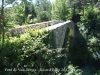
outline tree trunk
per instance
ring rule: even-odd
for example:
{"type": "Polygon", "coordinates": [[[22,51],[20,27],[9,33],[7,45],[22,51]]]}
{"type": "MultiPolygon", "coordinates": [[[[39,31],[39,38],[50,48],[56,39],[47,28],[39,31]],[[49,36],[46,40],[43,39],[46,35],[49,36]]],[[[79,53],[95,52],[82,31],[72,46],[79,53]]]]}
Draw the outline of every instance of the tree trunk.
{"type": "Polygon", "coordinates": [[[2,45],[4,45],[4,36],[5,32],[4,27],[4,0],[2,0],[2,4],[1,15],[1,21],[0,25],[1,23],[2,33],[2,45]]]}

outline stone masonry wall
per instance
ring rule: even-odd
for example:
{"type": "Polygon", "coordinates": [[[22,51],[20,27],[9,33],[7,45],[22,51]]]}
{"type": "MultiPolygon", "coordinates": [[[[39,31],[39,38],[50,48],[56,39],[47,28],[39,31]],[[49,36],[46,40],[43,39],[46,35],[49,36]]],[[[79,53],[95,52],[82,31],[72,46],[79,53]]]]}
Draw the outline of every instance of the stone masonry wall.
{"type": "Polygon", "coordinates": [[[56,20],[53,21],[41,22],[40,23],[32,24],[24,26],[20,26],[16,28],[9,29],[10,34],[13,36],[15,34],[20,33],[24,33],[26,28],[28,28],[28,27],[33,29],[36,28],[43,28],[49,26],[51,26],[58,23],[62,23],[60,21],[56,20]]]}
{"type": "Polygon", "coordinates": [[[55,39],[56,48],[62,48],[64,42],[65,36],[67,29],[70,29],[70,33],[69,31],[68,35],[74,37],[74,26],[75,26],[73,22],[71,21],[66,21],[68,22],[59,23],[52,26],[47,27],[40,30],[54,31],[53,32],[54,36],[53,36],[55,39]]]}

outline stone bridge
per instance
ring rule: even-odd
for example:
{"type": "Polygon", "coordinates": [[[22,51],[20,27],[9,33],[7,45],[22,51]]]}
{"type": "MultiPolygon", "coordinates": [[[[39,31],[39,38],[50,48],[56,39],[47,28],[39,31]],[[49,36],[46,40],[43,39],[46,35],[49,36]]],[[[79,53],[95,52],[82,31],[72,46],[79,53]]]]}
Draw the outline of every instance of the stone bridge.
{"type": "Polygon", "coordinates": [[[17,33],[24,33],[26,28],[28,27],[35,28],[40,28],[38,29],[43,30],[52,31],[53,35],[52,37],[55,39],[51,41],[55,42],[55,47],[58,48],[62,48],[62,46],[63,46],[66,34],[66,31],[67,33],[67,35],[75,37],[74,36],[74,27],[75,27],[73,22],[71,21],[62,22],[62,24],[60,21],[56,20],[54,21],[50,21],[38,23],[25,26],[22,26],[15,28],[9,30],[12,36],[16,34],[17,33]],[[71,32],[67,32],[68,30],[71,32]]]}
{"type": "Polygon", "coordinates": [[[9,30],[12,36],[18,32],[19,33],[24,33],[26,28],[29,27],[34,28],[39,27],[39,31],[41,31],[45,30],[49,32],[50,32],[48,36],[46,38],[44,42],[47,46],[47,48],[49,44],[50,46],[50,47],[55,49],[59,49],[60,53],[62,49],[65,49],[66,52],[68,49],[68,59],[70,59],[69,62],[70,60],[73,64],[78,65],[81,63],[83,64],[87,62],[88,62],[91,57],[91,55],[87,47],[87,43],[86,41],[80,32],[78,27],[77,26],[74,22],[69,20],[70,21],[62,22],[62,23],[59,21],[51,21],[39,23],[26,26],[22,26],[17,28],[11,29],[9,30]]]}
{"type": "MultiPolygon", "coordinates": [[[[67,41],[66,39],[68,39],[68,36],[72,36],[74,38],[74,28],[75,28],[74,22],[71,21],[70,20],[62,23],[59,23],[51,26],[49,26],[40,30],[52,31],[53,36],[51,35],[50,35],[54,40],[52,40],[55,43],[55,48],[62,48],[64,44],[65,40],[67,41]],[[67,36],[67,37],[66,36],[67,36]]],[[[51,40],[50,41],[51,41],[51,40]]]]}

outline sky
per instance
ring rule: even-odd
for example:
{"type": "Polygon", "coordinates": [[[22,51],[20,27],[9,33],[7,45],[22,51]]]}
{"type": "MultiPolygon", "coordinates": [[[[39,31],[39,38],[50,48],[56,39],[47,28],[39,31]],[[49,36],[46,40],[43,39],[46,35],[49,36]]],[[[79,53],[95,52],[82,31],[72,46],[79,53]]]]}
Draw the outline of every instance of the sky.
{"type": "MultiPolygon", "coordinates": [[[[56,0],[50,0],[51,3],[55,1],[56,0]]],[[[32,1],[35,3],[35,0],[32,1]]]]}
{"type": "MultiPolygon", "coordinates": [[[[12,4],[8,4],[10,5],[7,5],[7,7],[12,7],[12,4]]],[[[21,1],[22,0],[17,0],[15,1],[20,3],[21,1]]],[[[51,4],[52,3],[56,0],[50,0],[51,4]]],[[[1,1],[1,0],[0,1],[0,7],[2,2],[1,1]]],[[[35,3],[35,0],[32,1],[35,3]]],[[[14,2],[13,1],[13,3],[14,3],[14,2]]]]}

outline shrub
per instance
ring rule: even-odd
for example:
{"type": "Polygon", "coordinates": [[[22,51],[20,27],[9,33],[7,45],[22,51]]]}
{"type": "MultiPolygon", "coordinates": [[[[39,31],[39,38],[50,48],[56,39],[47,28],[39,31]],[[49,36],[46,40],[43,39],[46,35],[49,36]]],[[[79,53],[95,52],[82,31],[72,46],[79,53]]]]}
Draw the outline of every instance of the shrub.
{"type": "MultiPolygon", "coordinates": [[[[11,75],[15,74],[17,75],[22,74],[26,75],[30,74],[39,75],[42,73],[43,75],[52,74],[65,73],[63,72],[56,72],[55,68],[59,68],[60,69],[64,67],[65,66],[67,66],[66,53],[67,52],[65,52],[62,54],[60,54],[60,50],[61,52],[62,50],[56,49],[49,49],[49,47],[47,47],[43,41],[43,40],[48,34],[49,33],[45,31],[31,30],[31,28],[29,32],[28,30],[28,32],[24,34],[20,34],[20,36],[6,38],[5,42],[4,47],[1,47],[0,45],[0,56],[1,54],[0,59],[1,59],[0,62],[0,74],[3,75],[11,75]],[[40,71],[44,69],[49,69],[51,68],[54,70],[50,71],[40,71]],[[39,69],[42,68],[41,70],[39,69]]],[[[64,50],[63,51],[66,51],[64,50]]]]}
{"type": "Polygon", "coordinates": [[[99,35],[100,29],[99,31],[100,25],[100,21],[99,23],[100,17],[100,16],[97,15],[100,15],[99,10],[96,8],[93,9],[89,7],[85,10],[85,12],[84,16],[81,17],[81,21],[78,25],[80,29],[80,30],[84,37],[87,41],[87,45],[89,46],[88,49],[90,51],[95,55],[98,56],[94,53],[100,50],[95,46],[98,46],[100,42],[100,41],[99,37],[100,39],[99,35]],[[96,40],[97,41],[94,40],[95,38],[96,40]],[[94,50],[95,49],[97,50],[94,50]]]}

